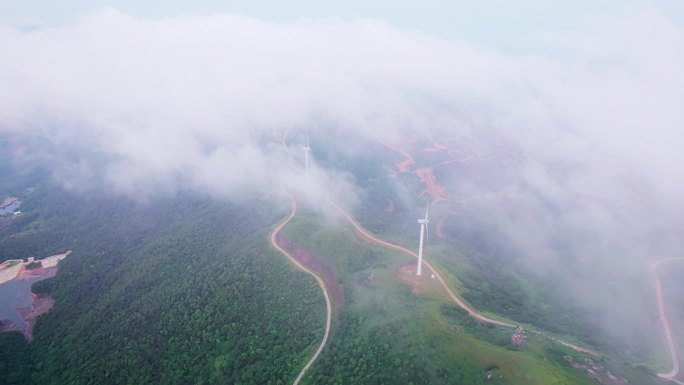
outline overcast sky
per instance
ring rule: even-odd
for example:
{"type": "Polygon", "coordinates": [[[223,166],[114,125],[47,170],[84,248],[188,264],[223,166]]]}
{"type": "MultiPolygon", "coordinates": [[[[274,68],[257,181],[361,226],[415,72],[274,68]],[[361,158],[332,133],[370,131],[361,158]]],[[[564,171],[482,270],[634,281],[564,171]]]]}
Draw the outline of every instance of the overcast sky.
{"type": "Polygon", "coordinates": [[[486,1],[442,0],[409,1],[405,0],[351,0],[340,2],[308,0],[275,1],[267,0],[204,0],[192,1],[170,0],[143,1],[129,0],[110,1],[102,0],[67,0],[55,1],[33,0],[0,0],[0,22],[26,26],[40,24],[58,25],[106,7],[111,7],[134,16],[155,18],[188,15],[203,15],[220,12],[240,14],[278,22],[291,22],[306,18],[336,18],[346,20],[361,18],[376,18],[381,19],[399,28],[413,28],[444,37],[465,39],[506,50],[524,50],[526,46],[524,38],[530,34],[550,30],[574,30],[589,19],[619,13],[633,7],[645,7],[662,11],[678,23],[684,22],[684,2],[677,0],[590,0],[524,1],[490,0],[486,1]]]}

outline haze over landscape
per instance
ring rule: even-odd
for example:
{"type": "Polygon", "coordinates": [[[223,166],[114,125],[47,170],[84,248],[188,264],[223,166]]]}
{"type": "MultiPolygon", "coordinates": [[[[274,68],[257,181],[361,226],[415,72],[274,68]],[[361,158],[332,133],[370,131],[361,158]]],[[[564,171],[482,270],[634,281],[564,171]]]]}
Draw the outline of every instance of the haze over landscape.
{"type": "MultiPolygon", "coordinates": [[[[8,383],[336,383],[652,384],[684,381],[677,369],[684,341],[683,251],[684,213],[684,114],[684,9],[676,2],[559,3],[557,10],[533,1],[514,6],[495,1],[498,11],[466,3],[369,5],[353,2],[344,10],[299,1],[286,9],[261,2],[252,3],[143,6],[128,2],[86,5],[75,0],[61,9],[0,3],[0,51],[6,53],[0,64],[0,198],[20,201],[20,210],[0,216],[0,262],[72,254],[48,268],[33,297],[54,300],[21,330],[32,342],[2,334],[0,375],[8,383]],[[153,338],[117,343],[111,353],[97,351],[102,341],[123,341],[123,330],[91,331],[102,319],[145,323],[153,338]],[[427,204],[431,210],[425,254],[429,275],[415,276],[418,229],[427,204]],[[79,352],[61,358],[57,345],[79,352]],[[141,362],[129,360],[141,352],[150,356],[141,362]],[[423,353],[440,358],[426,365],[423,353]],[[194,346],[212,346],[200,355],[194,346]],[[274,313],[256,316],[263,306],[274,313]]],[[[24,261],[5,265],[21,278],[24,261]]]]}

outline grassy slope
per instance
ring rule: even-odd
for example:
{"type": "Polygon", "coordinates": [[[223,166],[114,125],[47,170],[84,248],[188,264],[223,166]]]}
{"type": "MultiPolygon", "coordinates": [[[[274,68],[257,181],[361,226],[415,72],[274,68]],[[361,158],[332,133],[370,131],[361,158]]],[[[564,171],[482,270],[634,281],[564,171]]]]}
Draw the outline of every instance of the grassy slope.
{"type": "MultiPolygon", "coordinates": [[[[618,358],[601,358],[601,364],[614,373],[625,376],[631,383],[645,384],[658,383],[650,371],[641,365],[644,361],[643,354],[627,351],[600,328],[585,311],[572,303],[572,297],[554,287],[553,281],[516,268],[514,260],[505,248],[499,249],[485,237],[480,239],[485,247],[481,249],[465,240],[439,240],[428,246],[427,255],[457,292],[482,312],[495,318],[503,316],[514,322],[563,335],[564,340],[580,344],[598,344],[618,358]]],[[[358,183],[366,189],[356,218],[368,229],[386,240],[409,246],[416,245],[415,235],[418,230],[415,220],[423,211],[416,208],[425,204],[418,197],[425,187],[415,175],[403,174],[388,176],[404,156],[370,141],[367,146],[374,150],[347,154],[336,152],[334,148],[318,151],[316,161],[332,167],[343,165],[345,170],[354,174],[358,183]],[[389,203],[393,201],[394,211],[386,211],[389,203]]],[[[587,377],[576,378],[576,369],[569,369],[564,356],[576,353],[558,345],[534,347],[531,342],[525,354],[533,361],[553,361],[574,379],[567,383],[583,383],[587,377]]],[[[329,236],[317,246],[321,253],[342,250],[340,243],[329,236]]],[[[430,163],[427,152],[415,152],[416,167],[430,163]]],[[[309,224],[298,230],[302,239],[314,235],[315,229],[309,224]]],[[[437,204],[432,216],[434,222],[449,209],[437,204]]],[[[518,369],[524,372],[530,368],[529,359],[517,358],[518,369]]],[[[541,378],[555,374],[543,365],[535,374],[541,378]]],[[[470,170],[456,167],[449,170],[449,178],[470,170]]],[[[336,272],[343,274],[344,263],[328,257],[337,267],[336,272]]],[[[424,313],[412,315],[411,322],[417,325],[424,313]]],[[[437,334],[442,342],[446,338],[443,326],[437,334]]],[[[345,252],[355,260],[359,259],[360,252],[345,252]]],[[[512,377],[525,384],[528,380],[512,373],[512,377]]],[[[357,287],[344,280],[347,292],[357,287]]],[[[316,148],[322,149],[334,141],[317,144],[316,148]]],[[[395,311],[412,313],[398,306],[395,311]]],[[[377,312],[377,308],[367,307],[368,312],[377,312]]],[[[483,235],[491,237],[498,236],[487,232],[483,235]]],[[[350,303],[348,308],[355,311],[354,304],[350,303]]],[[[641,342],[635,348],[643,350],[641,342]]],[[[464,343],[456,340],[455,345],[464,343]]],[[[439,174],[440,181],[445,175],[439,174]]],[[[427,325],[423,330],[431,330],[427,325]]],[[[438,173],[447,171],[441,168],[438,173]]]]}
{"type": "Polygon", "coordinates": [[[353,235],[349,229],[331,228],[325,229],[317,227],[311,219],[300,217],[284,230],[286,235],[301,247],[308,249],[316,256],[331,265],[344,289],[346,298],[342,321],[346,320],[345,315],[363,316],[363,322],[353,330],[347,330],[343,324],[338,325],[337,333],[333,335],[330,349],[324,353],[309,377],[312,383],[336,383],[336,379],[362,371],[366,377],[359,375],[356,383],[392,383],[397,380],[418,383],[452,383],[475,384],[481,383],[524,384],[591,384],[590,380],[571,368],[567,363],[547,359],[539,346],[521,352],[478,339],[462,331],[454,331],[455,322],[444,315],[441,307],[449,302],[436,290],[417,295],[412,293],[408,285],[397,278],[396,267],[407,260],[406,256],[394,254],[378,247],[365,244],[353,235]],[[390,347],[378,352],[374,346],[359,346],[353,358],[347,358],[336,346],[348,348],[349,340],[355,339],[390,347]],[[375,369],[365,366],[367,361],[372,361],[376,353],[391,354],[390,362],[377,362],[375,369]],[[487,370],[495,367],[496,382],[484,382],[487,370]],[[371,282],[368,278],[371,273],[374,278],[371,282]],[[376,375],[369,372],[376,369],[376,375]],[[363,257],[369,258],[364,264],[363,257]]]}

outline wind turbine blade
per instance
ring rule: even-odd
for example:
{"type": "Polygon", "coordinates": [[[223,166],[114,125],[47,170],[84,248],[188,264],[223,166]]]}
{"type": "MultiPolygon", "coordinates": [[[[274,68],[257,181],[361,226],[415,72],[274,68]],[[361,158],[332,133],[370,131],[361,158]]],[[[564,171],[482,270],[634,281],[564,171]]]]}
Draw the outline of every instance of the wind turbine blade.
{"type": "Polygon", "coordinates": [[[428,220],[429,204],[429,200],[428,203],[426,205],[426,214],[425,219],[428,220]]]}

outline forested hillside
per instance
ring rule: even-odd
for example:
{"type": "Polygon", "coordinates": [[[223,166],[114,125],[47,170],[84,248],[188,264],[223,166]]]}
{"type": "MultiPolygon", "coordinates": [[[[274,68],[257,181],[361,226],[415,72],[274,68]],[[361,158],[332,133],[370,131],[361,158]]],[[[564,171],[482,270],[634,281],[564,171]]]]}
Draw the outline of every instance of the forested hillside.
{"type": "MultiPolygon", "coordinates": [[[[268,243],[269,233],[286,214],[288,201],[268,202],[249,194],[228,200],[189,191],[134,197],[102,192],[69,192],[41,167],[30,168],[36,173],[17,173],[7,166],[0,175],[0,189],[23,200],[20,214],[0,218],[0,260],[31,257],[41,258],[71,250],[71,255],[60,263],[57,276],[34,284],[33,292],[54,296],[55,308],[38,319],[31,344],[18,333],[0,333],[0,384],[291,384],[321,341],[326,313],[322,293],[312,277],[296,269],[268,243]]],[[[278,236],[298,258],[308,258],[310,268],[323,276],[332,295],[334,310],[332,329],[325,348],[303,378],[302,384],[508,384],[512,385],[589,384],[594,380],[573,364],[578,362],[608,378],[616,373],[633,383],[648,384],[656,381],[651,371],[633,362],[586,355],[554,341],[549,332],[568,335],[593,343],[598,334],[577,309],[562,301],[563,297],[507,261],[503,253],[481,248],[469,238],[432,240],[426,247],[427,254],[451,287],[479,310],[522,325],[534,336],[521,345],[512,345],[513,330],[477,321],[454,303],[432,276],[414,277],[415,258],[363,239],[342,217],[325,219],[299,196],[299,211],[278,236]]],[[[366,194],[359,204],[357,220],[380,237],[409,248],[415,240],[415,208],[394,189],[393,183],[417,196],[420,187],[411,178],[384,179],[385,168],[377,165],[363,171],[366,194]]],[[[342,156],[325,160],[345,164],[354,171],[362,166],[342,156]]]]}
{"type": "Polygon", "coordinates": [[[69,249],[74,252],[60,264],[58,276],[35,285],[34,291],[51,293],[56,301],[54,308],[39,319],[34,331],[35,340],[29,345],[15,334],[1,334],[0,357],[8,357],[0,368],[0,384],[227,384],[279,384],[292,382],[322,332],[324,312],[323,299],[314,280],[295,269],[267,243],[268,231],[284,212],[269,206],[252,206],[247,209],[187,194],[155,201],[138,202],[113,196],[69,194],[54,186],[40,184],[25,200],[22,215],[0,229],[0,255],[4,258],[43,257],[69,249]]]}

